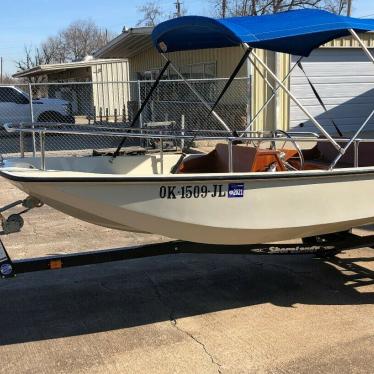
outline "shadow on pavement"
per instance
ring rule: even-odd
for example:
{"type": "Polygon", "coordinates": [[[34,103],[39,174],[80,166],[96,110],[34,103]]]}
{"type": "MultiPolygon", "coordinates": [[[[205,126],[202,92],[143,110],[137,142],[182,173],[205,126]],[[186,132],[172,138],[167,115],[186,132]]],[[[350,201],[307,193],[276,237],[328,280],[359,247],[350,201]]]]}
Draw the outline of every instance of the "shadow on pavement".
{"type": "Polygon", "coordinates": [[[177,256],[167,256],[77,268],[23,275],[0,283],[0,345],[4,345],[86,334],[138,326],[190,316],[265,303],[291,308],[294,304],[323,305],[349,305],[374,303],[374,292],[363,292],[361,285],[374,285],[374,272],[358,264],[372,261],[372,258],[336,258],[326,261],[315,259],[309,255],[297,256],[187,255],[181,254],[177,256]]]}

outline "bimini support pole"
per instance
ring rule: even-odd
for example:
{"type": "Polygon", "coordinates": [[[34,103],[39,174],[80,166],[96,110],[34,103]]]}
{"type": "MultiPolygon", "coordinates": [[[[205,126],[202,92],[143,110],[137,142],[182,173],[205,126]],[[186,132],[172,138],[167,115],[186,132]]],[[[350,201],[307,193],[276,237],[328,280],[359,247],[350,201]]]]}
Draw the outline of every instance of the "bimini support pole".
{"type": "MultiPolygon", "coordinates": [[[[301,103],[290,91],[285,85],[273,72],[266,64],[262,59],[258,57],[256,53],[252,50],[252,55],[269,74],[279,85],[288,95],[294,102],[307,116],[312,122],[322,133],[333,145],[340,153],[344,153],[343,149],[330,135],[316,119],[309,112],[301,103]]],[[[248,44],[244,43],[245,48],[250,48],[248,44]]]]}
{"type": "Polygon", "coordinates": [[[228,89],[242,67],[249,57],[252,50],[253,49],[247,49],[239,62],[232,73],[221,92],[212,107],[210,113],[214,110],[227,90],[228,89]]]}
{"type": "Polygon", "coordinates": [[[372,118],[374,115],[374,109],[369,115],[365,121],[354,135],[346,145],[343,150],[344,152],[339,154],[330,166],[329,170],[332,170],[336,165],[341,158],[347,150],[357,138],[358,136],[361,132],[366,126],[372,118]]]}
{"type": "MultiPolygon", "coordinates": [[[[148,103],[152,96],[159,83],[167,69],[171,61],[167,60],[164,66],[160,72],[157,78],[153,84],[145,99],[142,103],[139,109],[135,115],[129,127],[130,128],[134,127],[137,122],[139,119],[144,109],[148,103]]],[[[121,148],[122,148],[126,141],[128,137],[126,135],[121,141],[118,146],[111,159],[110,158],[111,163],[120,153],[121,148]]]]}
{"type": "Polygon", "coordinates": [[[221,117],[217,114],[200,94],[184,77],[174,65],[165,55],[164,53],[161,53],[161,55],[165,60],[169,62],[170,66],[180,78],[190,89],[195,95],[209,111],[227,131],[231,132],[231,130],[229,127],[221,117]]]}
{"type": "Polygon", "coordinates": [[[374,58],[373,56],[367,47],[358,35],[353,29],[349,29],[349,31],[353,37],[359,44],[360,46],[368,57],[370,61],[374,63],[374,58]]]}
{"type": "MultiPolygon", "coordinates": [[[[271,88],[273,92],[272,94],[263,105],[257,112],[245,129],[245,132],[249,131],[251,127],[255,121],[258,117],[266,108],[275,97],[277,92],[278,92],[281,87],[280,85],[277,85],[274,89],[271,84],[270,87],[271,88]]],[[[282,83],[285,83],[292,73],[295,68],[296,68],[298,64],[303,58],[304,57],[300,57],[298,60],[291,68],[288,72],[286,76],[283,78],[282,83]]],[[[255,64],[251,59],[248,60],[253,64],[255,68],[257,68],[255,64]]],[[[244,137],[244,134],[240,135],[244,137]]],[[[266,82],[268,82],[267,79],[266,82]]]]}
{"type": "MultiPolygon", "coordinates": [[[[330,166],[330,170],[332,170],[336,165],[341,158],[342,156],[357,138],[358,136],[363,130],[370,121],[374,115],[374,109],[369,115],[365,121],[360,127],[357,131],[352,137],[348,143],[347,143],[342,152],[338,155],[330,166]]],[[[353,37],[359,44],[365,53],[369,58],[370,61],[374,63],[374,57],[371,53],[367,47],[358,35],[353,29],[349,29],[349,31],[353,37]]]]}

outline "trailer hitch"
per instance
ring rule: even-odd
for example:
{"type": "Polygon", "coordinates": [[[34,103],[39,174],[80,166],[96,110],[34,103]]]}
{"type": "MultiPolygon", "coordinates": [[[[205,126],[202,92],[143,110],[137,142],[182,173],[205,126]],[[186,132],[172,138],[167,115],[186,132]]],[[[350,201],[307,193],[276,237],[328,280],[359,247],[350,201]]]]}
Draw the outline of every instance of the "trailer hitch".
{"type": "Polygon", "coordinates": [[[22,200],[18,200],[5,206],[0,208],[0,218],[2,229],[3,229],[2,234],[6,234],[5,235],[18,232],[23,228],[24,222],[23,218],[21,215],[29,211],[34,208],[38,208],[44,205],[40,200],[32,196],[28,196],[27,198],[22,200]],[[2,214],[6,211],[12,208],[19,206],[26,208],[20,212],[9,215],[7,218],[2,214]]]}

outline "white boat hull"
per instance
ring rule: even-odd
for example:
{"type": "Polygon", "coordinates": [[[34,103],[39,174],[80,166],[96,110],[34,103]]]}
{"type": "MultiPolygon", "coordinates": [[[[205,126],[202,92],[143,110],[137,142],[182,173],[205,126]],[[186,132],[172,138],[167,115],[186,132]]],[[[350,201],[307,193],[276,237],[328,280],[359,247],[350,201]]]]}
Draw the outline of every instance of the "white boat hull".
{"type": "Polygon", "coordinates": [[[19,171],[4,170],[2,174],[29,195],[39,198],[50,206],[67,214],[94,224],[121,230],[153,233],[188,241],[216,244],[246,244],[263,243],[331,233],[374,222],[374,202],[370,197],[374,189],[374,168],[342,169],[333,172],[314,171],[310,172],[258,173],[207,175],[158,175],[145,177],[53,171],[45,172],[33,170],[19,171]]]}

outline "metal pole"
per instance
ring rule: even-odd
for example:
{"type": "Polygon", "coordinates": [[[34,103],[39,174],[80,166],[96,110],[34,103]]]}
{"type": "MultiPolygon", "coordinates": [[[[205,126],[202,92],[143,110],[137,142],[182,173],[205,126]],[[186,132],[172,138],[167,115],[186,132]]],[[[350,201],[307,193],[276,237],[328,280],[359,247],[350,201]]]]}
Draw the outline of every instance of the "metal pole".
{"type": "MultiPolygon", "coordinates": [[[[274,104],[274,128],[272,129],[278,130],[279,128],[280,107],[279,102],[279,91],[274,91],[274,89],[273,88],[275,106],[274,104]]],[[[274,56],[275,62],[274,67],[275,65],[275,75],[278,77],[280,74],[280,57],[279,53],[275,52],[274,51],[274,56]]]]}
{"type": "Polygon", "coordinates": [[[3,83],[3,57],[0,57],[0,83],[3,83]]]}
{"type": "MultiPolygon", "coordinates": [[[[221,117],[217,114],[200,94],[184,77],[174,65],[171,61],[170,65],[172,68],[176,73],[184,82],[196,96],[211,113],[218,121],[227,131],[231,132],[231,130],[221,117]]],[[[170,61],[162,52],[161,55],[166,61],[170,61]]]]}
{"type": "Polygon", "coordinates": [[[250,62],[254,67],[267,84],[273,92],[275,92],[275,88],[274,87],[267,78],[266,76],[259,68],[250,56],[248,58],[250,62]]]}
{"type": "Polygon", "coordinates": [[[367,47],[358,35],[353,29],[349,29],[349,31],[353,37],[359,44],[360,46],[363,50],[370,60],[370,61],[374,63],[374,58],[373,56],[367,47]]]}
{"type": "MultiPolygon", "coordinates": [[[[141,95],[141,84],[139,80],[137,81],[138,93],[138,104],[140,110],[142,104],[141,95]]],[[[140,113],[139,118],[139,127],[142,128],[143,128],[143,117],[142,113],[140,113]]]]}
{"type": "Polygon", "coordinates": [[[340,153],[333,162],[330,167],[330,170],[333,169],[342,156],[344,155],[346,151],[352,144],[356,139],[362,130],[363,130],[374,115],[374,110],[373,110],[355,134],[350,140],[340,153]]]}
{"type": "Polygon", "coordinates": [[[229,173],[233,173],[233,143],[231,139],[229,139],[228,142],[228,159],[229,169],[229,173]]]}
{"type": "Polygon", "coordinates": [[[252,82],[252,70],[250,61],[247,58],[247,62],[246,66],[247,70],[246,85],[246,95],[247,100],[246,111],[246,121],[245,125],[247,129],[249,127],[251,126],[252,116],[253,115],[252,110],[252,88],[251,90],[252,82]]]}
{"type": "Polygon", "coordinates": [[[20,134],[19,142],[20,140],[20,154],[21,158],[24,158],[25,157],[24,144],[24,135],[22,129],[22,124],[21,122],[20,127],[21,130],[19,136],[20,134]]]}
{"type": "MultiPolygon", "coordinates": [[[[288,95],[294,102],[307,116],[313,123],[322,133],[333,145],[340,153],[344,149],[337,143],[323,127],[309,112],[301,103],[290,91],[285,85],[272,71],[256,54],[254,51],[252,54],[255,58],[266,70],[269,74],[280,86],[288,95]]],[[[247,43],[243,44],[248,48],[250,48],[247,43]]]]}
{"type": "Polygon", "coordinates": [[[163,142],[163,138],[160,138],[160,160],[161,164],[160,169],[161,174],[165,173],[164,172],[164,160],[163,147],[164,149],[163,142]]]}
{"type": "MultiPolygon", "coordinates": [[[[30,111],[30,116],[33,130],[34,128],[34,121],[33,102],[33,96],[31,83],[28,84],[29,91],[29,95],[30,111]]],[[[35,132],[32,132],[32,149],[33,157],[36,157],[36,145],[35,132]]]]}
{"type": "Polygon", "coordinates": [[[354,145],[354,167],[356,167],[356,169],[359,165],[359,142],[360,144],[359,140],[355,140],[354,145]]]}
{"type": "Polygon", "coordinates": [[[352,12],[352,0],[347,0],[347,16],[351,16],[352,12]]]}
{"type": "Polygon", "coordinates": [[[39,132],[40,142],[41,160],[41,170],[46,170],[45,153],[45,131],[41,131],[39,132]]]}
{"type": "MultiPolygon", "coordinates": [[[[333,162],[330,167],[330,170],[333,169],[342,156],[353,142],[354,142],[360,133],[365,127],[369,121],[370,121],[374,114],[374,109],[363,124],[354,135],[348,143],[336,158],[333,162]]],[[[358,43],[371,62],[374,63],[374,57],[371,53],[367,47],[358,35],[353,29],[349,29],[349,31],[353,37],[358,43]]],[[[356,155],[358,159],[358,144],[357,147],[355,142],[355,156],[356,158],[356,155]]],[[[355,164],[357,160],[357,167],[358,165],[358,160],[355,159],[355,164]]]]}
{"type": "MultiPolygon", "coordinates": [[[[275,96],[277,91],[282,87],[279,85],[278,85],[272,95],[264,104],[255,115],[250,122],[244,131],[248,131],[251,127],[254,122],[257,118],[262,112],[269,104],[275,96]]],[[[285,83],[292,73],[293,71],[301,60],[304,58],[302,57],[300,57],[298,61],[294,64],[282,81],[282,83],[285,83]]]]}
{"type": "MultiPolygon", "coordinates": [[[[185,134],[184,129],[185,131],[185,116],[183,113],[181,116],[181,135],[184,136],[185,134]]],[[[183,137],[181,140],[181,147],[182,153],[185,145],[185,140],[183,137]]]]}

